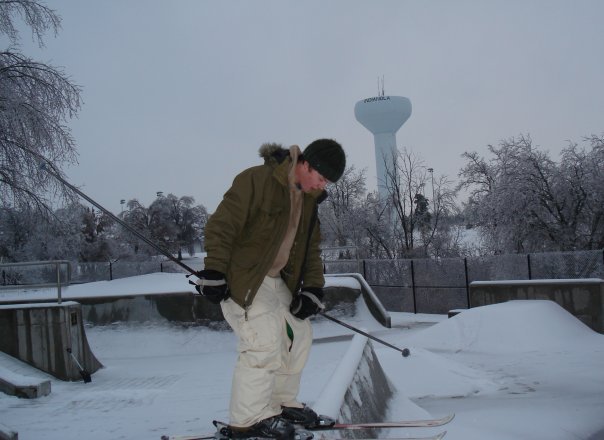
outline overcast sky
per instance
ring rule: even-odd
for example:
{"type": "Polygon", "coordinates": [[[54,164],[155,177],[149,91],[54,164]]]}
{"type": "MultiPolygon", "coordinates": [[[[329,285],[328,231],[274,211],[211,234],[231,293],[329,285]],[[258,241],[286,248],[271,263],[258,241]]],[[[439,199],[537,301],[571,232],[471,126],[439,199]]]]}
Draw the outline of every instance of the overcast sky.
{"type": "Polygon", "coordinates": [[[45,2],[63,18],[59,36],[46,35],[46,48],[39,51],[27,33],[22,33],[21,51],[34,58],[63,68],[83,90],[84,108],[70,126],[78,144],[79,164],[66,169],[69,180],[108,209],[119,213],[121,199],[136,198],[148,206],[159,192],[190,196],[213,212],[235,175],[244,168],[261,163],[256,151],[266,141],[304,146],[318,137],[333,137],[344,145],[350,165],[367,169],[369,190],[376,188],[373,136],[354,119],[355,102],[378,94],[378,77],[384,77],[385,94],[409,97],[414,112],[397,134],[397,144],[419,155],[436,176],[446,175],[456,182],[464,150],[486,154],[486,146],[520,134],[530,134],[535,144],[550,152],[554,160],[570,140],[580,142],[584,135],[604,134],[604,1],[514,0],[435,1],[285,0],[173,0],[54,0],[45,2]]]}

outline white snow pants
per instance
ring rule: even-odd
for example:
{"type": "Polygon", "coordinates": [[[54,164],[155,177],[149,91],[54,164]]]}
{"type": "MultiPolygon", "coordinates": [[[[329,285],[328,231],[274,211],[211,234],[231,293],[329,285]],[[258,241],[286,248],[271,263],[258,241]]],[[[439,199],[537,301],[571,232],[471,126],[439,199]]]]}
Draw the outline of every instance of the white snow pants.
{"type": "Polygon", "coordinates": [[[239,427],[250,426],[261,420],[281,413],[281,406],[303,407],[296,399],[299,390],[302,371],[306,363],[312,342],[312,329],[309,320],[301,320],[293,316],[289,311],[292,295],[282,278],[273,278],[266,276],[247,312],[231,299],[222,302],[221,307],[225,318],[238,337],[238,358],[233,376],[230,405],[230,424],[239,427]],[[288,324],[293,333],[293,341],[288,334],[288,324]]]}

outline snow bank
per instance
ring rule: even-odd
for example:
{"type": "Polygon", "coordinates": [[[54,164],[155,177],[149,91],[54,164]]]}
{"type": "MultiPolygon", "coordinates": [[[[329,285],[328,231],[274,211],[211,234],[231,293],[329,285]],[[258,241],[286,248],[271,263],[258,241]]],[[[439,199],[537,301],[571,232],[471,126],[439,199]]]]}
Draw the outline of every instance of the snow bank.
{"type": "Polygon", "coordinates": [[[403,359],[395,353],[379,352],[380,357],[383,361],[384,370],[388,377],[398,377],[400,387],[406,398],[419,399],[428,397],[449,398],[457,398],[493,392],[501,387],[491,380],[489,376],[483,372],[445,358],[439,355],[420,348],[414,348],[410,356],[403,359]]]}
{"type": "Polygon", "coordinates": [[[469,309],[418,334],[411,336],[405,340],[406,344],[433,350],[493,352],[522,352],[572,346],[602,341],[602,336],[595,332],[554,302],[545,300],[520,300],[469,309]]]}

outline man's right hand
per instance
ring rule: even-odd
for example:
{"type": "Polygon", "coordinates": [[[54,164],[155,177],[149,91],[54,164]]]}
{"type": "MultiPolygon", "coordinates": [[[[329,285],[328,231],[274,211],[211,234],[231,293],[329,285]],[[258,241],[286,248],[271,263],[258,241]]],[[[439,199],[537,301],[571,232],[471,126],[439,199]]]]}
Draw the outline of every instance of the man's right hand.
{"type": "Polygon", "coordinates": [[[299,319],[306,319],[322,311],[325,307],[321,300],[323,297],[323,288],[309,287],[303,289],[299,294],[295,296],[290,305],[290,312],[299,319]]]}
{"type": "Polygon", "coordinates": [[[194,282],[190,281],[190,283],[195,285],[195,289],[203,296],[211,302],[215,304],[219,304],[223,300],[227,299],[229,295],[228,288],[224,274],[215,270],[208,269],[197,272],[194,274],[199,278],[194,282]]]}

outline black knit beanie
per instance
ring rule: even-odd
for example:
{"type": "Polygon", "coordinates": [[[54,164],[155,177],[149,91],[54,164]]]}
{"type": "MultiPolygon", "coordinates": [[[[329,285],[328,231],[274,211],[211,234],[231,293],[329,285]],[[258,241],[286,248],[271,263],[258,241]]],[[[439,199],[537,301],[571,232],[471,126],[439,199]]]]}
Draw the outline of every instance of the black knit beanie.
{"type": "Polygon", "coordinates": [[[334,140],[330,139],[317,139],[307,146],[303,152],[303,158],[308,162],[310,166],[321,174],[325,178],[331,182],[336,182],[343,174],[346,164],[346,158],[342,146],[334,140]]]}

